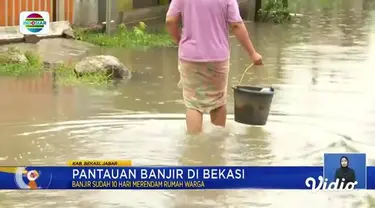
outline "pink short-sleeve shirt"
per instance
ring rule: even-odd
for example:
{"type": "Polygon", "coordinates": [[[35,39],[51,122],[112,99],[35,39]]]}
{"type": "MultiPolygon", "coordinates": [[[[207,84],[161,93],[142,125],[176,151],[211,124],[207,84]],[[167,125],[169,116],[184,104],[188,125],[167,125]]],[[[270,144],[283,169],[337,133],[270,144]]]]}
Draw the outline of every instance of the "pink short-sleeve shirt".
{"type": "Polygon", "coordinates": [[[237,0],[172,0],[167,13],[167,16],[174,16],[181,15],[183,26],[181,39],[179,45],[179,58],[186,61],[203,62],[226,61],[230,55],[229,36],[229,28],[228,23],[235,22],[242,22],[239,10],[239,5],[237,0]]]}

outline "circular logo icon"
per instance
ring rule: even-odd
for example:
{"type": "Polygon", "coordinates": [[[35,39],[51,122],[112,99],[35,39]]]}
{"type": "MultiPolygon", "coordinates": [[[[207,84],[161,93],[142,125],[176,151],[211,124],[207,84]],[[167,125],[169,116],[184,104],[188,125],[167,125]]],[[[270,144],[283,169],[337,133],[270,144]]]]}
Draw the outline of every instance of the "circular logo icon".
{"type": "Polygon", "coordinates": [[[33,33],[37,33],[41,31],[42,31],[46,24],[46,22],[42,16],[40,14],[36,13],[32,13],[27,16],[24,22],[24,26],[25,26],[27,30],[33,33]]]}
{"type": "Polygon", "coordinates": [[[48,188],[51,182],[52,178],[52,174],[50,173],[44,173],[42,169],[43,168],[29,167],[31,168],[25,167],[20,167],[16,169],[15,177],[15,181],[18,187],[22,189],[44,189],[48,188]]]}

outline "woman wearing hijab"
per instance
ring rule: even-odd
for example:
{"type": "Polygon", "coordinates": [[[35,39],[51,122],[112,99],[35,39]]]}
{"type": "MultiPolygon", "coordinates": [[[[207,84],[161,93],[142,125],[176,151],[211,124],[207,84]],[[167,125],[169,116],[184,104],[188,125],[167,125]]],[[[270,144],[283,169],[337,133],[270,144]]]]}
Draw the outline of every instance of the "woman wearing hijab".
{"type": "Polygon", "coordinates": [[[340,187],[342,182],[344,186],[342,187],[346,187],[347,183],[352,182],[354,183],[356,181],[355,172],[352,168],[349,167],[349,160],[347,157],[343,156],[342,156],[340,160],[340,165],[341,167],[336,170],[335,177],[337,179],[339,179],[339,185],[340,187]],[[342,179],[345,179],[343,182],[342,179]]]}
{"type": "Polygon", "coordinates": [[[225,127],[227,110],[226,111],[227,87],[228,79],[230,50],[228,33],[230,29],[245,49],[251,62],[257,65],[262,65],[262,57],[254,48],[240,14],[237,0],[172,0],[167,13],[166,23],[168,32],[172,37],[174,42],[179,45],[179,64],[180,78],[179,87],[182,88],[184,101],[185,105],[187,109],[186,116],[187,129],[189,134],[196,134],[202,132],[202,114],[209,111],[213,125],[225,127]],[[178,28],[181,21],[183,25],[182,31],[178,28]]]}

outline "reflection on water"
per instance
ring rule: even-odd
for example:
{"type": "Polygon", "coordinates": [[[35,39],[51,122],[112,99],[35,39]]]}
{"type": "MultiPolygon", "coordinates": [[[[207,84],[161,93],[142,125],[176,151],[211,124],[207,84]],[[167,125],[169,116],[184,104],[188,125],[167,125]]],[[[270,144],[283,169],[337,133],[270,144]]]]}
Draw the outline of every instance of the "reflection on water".
{"type": "MultiPolygon", "coordinates": [[[[121,87],[104,89],[91,89],[83,87],[56,87],[50,75],[35,79],[0,78],[0,130],[2,137],[0,148],[0,160],[2,165],[61,165],[72,159],[131,159],[137,165],[321,165],[323,152],[368,152],[368,164],[375,164],[372,153],[375,145],[373,138],[375,109],[374,78],[375,50],[375,13],[371,8],[370,1],[352,1],[346,0],[340,3],[333,1],[323,5],[314,1],[309,1],[296,5],[297,11],[306,15],[287,25],[253,24],[249,25],[256,46],[264,56],[266,65],[252,69],[243,82],[255,85],[272,85],[276,91],[268,124],[263,127],[251,127],[235,123],[231,110],[227,129],[223,129],[210,125],[208,119],[205,120],[205,133],[200,137],[185,137],[184,107],[181,103],[181,93],[177,86],[178,78],[176,49],[157,49],[146,51],[129,51],[121,49],[100,49],[84,44],[80,45],[70,40],[50,40],[40,42],[35,48],[51,60],[67,59],[73,60],[88,54],[111,54],[120,58],[135,73],[131,81],[121,87]]],[[[302,191],[268,191],[261,190],[211,191],[56,191],[20,192],[14,191],[0,192],[0,207],[117,207],[280,207],[284,206],[323,207],[375,207],[375,199],[370,193],[361,191],[351,194],[339,193],[324,193],[312,194],[302,191]]],[[[243,71],[249,65],[248,58],[237,42],[233,40],[232,49],[230,86],[237,83],[243,71]]],[[[229,91],[229,106],[233,106],[233,92],[229,91]]],[[[20,47],[35,47],[27,44],[20,47]]]]}

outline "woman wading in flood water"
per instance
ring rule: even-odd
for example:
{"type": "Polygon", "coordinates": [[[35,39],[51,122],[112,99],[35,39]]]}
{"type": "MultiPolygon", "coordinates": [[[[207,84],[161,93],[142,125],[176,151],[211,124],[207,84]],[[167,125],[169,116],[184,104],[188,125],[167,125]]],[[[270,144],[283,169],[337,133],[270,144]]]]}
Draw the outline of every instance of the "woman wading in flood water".
{"type": "Polygon", "coordinates": [[[251,60],[257,65],[262,65],[262,57],[254,48],[240,14],[237,0],[172,0],[167,13],[166,22],[167,29],[174,42],[179,45],[179,63],[180,81],[178,86],[182,88],[184,101],[187,110],[186,117],[187,130],[189,134],[196,134],[202,132],[203,113],[209,112],[212,124],[219,126],[225,127],[227,111],[226,106],[230,51],[229,40],[229,28],[231,28],[233,33],[245,49],[251,60]],[[181,19],[183,24],[183,28],[181,32],[179,26],[181,19]]]}

